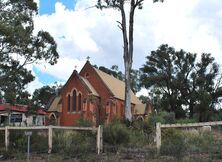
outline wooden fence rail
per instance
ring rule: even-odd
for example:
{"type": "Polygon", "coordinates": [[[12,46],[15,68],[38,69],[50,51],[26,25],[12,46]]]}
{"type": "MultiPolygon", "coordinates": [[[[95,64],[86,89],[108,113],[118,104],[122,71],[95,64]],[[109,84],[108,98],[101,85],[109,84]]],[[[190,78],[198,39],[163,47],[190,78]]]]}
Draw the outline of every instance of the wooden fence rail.
{"type": "Polygon", "coordinates": [[[7,152],[10,140],[9,136],[10,134],[10,130],[48,130],[48,153],[51,153],[53,144],[53,139],[52,141],[53,133],[53,129],[73,130],[76,131],[97,131],[97,136],[96,140],[97,140],[96,144],[97,153],[99,154],[102,152],[103,148],[103,128],[101,125],[97,128],[93,127],[73,127],[55,126],[44,126],[26,127],[14,127],[8,126],[4,127],[0,127],[0,131],[5,131],[5,147],[7,152]]]}
{"type": "Polygon", "coordinates": [[[222,125],[222,121],[217,121],[213,122],[206,122],[196,123],[180,124],[166,124],[156,123],[156,142],[157,152],[159,155],[161,144],[161,128],[193,128],[197,127],[212,126],[222,125]]]}

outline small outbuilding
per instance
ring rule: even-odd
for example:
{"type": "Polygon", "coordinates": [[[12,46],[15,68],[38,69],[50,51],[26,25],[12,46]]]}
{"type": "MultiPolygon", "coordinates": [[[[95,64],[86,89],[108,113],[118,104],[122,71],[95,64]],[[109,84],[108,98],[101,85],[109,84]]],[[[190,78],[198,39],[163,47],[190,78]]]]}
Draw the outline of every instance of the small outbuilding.
{"type": "Polygon", "coordinates": [[[19,126],[41,126],[45,125],[45,117],[46,113],[43,109],[39,109],[34,112],[35,113],[29,114],[28,111],[28,106],[24,105],[18,105],[4,104],[0,104],[0,126],[8,125],[19,126]]]}

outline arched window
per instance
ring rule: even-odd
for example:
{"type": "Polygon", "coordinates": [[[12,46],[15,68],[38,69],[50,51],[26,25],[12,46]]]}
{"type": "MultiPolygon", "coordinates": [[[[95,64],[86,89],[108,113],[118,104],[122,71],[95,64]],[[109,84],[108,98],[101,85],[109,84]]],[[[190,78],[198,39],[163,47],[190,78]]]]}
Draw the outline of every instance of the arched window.
{"type": "Polygon", "coordinates": [[[73,91],[72,100],[72,111],[76,111],[76,90],[73,91]]]}
{"type": "Polygon", "coordinates": [[[70,112],[70,95],[68,95],[67,98],[67,112],[70,112]]]}
{"type": "Polygon", "coordinates": [[[81,111],[82,105],[82,98],[81,94],[79,94],[78,99],[78,111],[81,111]]]}

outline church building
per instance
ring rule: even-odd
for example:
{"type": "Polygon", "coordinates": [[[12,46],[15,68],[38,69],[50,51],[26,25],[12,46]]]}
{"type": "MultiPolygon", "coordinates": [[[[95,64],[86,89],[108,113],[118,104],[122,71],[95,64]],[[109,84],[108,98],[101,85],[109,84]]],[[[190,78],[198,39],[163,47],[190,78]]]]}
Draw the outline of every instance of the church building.
{"type": "MultiPolygon", "coordinates": [[[[102,71],[92,66],[88,60],[79,73],[75,70],[73,72],[70,77],[66,83],[63,87],[59,95],[55,96],[53,100],[49,103],[48,116],[51,121],[55,121],[57,125],[66,126],[72,126],[76,124],[76,121],[82,117],[90,121],[95,125],[109,123],[113,118],[117,118],[124,119],[124,105],[125,87],[125,83],[102,71]]],[[[131,92],[131,107],[133,115],[138,116],[137,112],[139,112],[143,115],[149,113],[146,109],[146,105],[142,104],[140,100],[131,92]]]]}

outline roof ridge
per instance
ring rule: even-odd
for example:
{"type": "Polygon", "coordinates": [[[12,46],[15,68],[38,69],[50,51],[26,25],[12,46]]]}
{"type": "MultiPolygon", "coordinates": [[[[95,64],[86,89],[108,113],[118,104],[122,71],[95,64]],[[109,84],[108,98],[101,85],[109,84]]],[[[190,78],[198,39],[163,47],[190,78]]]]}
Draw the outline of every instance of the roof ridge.
{"type": "Polygon", "coordinates": [[[99,71],[105,74],[106,75],[107,75],[119,81],[124,83],[125,85],[125,82],[124,81],[117,78],[112,75],[105,72],[101,70],[94,67],[93,66],[94,69],[99,71]]]}
{"type": "MultiPolygon", "coordinates": [[[[116,78],[113,76],[93,67],[97,73],[103,81],[104,83],[110,90],[114,95],[114,97],[119,98],[117,99],[125,100],[125,82],[116,78]]],[[[131,103],[132,103],[136,104],[141,103],[137,97],[135,95],[131,89],[130,88],[131,92],[130,90],[131,96],[131,103]]]]}

